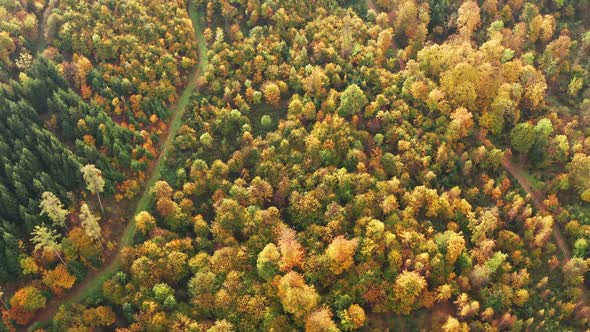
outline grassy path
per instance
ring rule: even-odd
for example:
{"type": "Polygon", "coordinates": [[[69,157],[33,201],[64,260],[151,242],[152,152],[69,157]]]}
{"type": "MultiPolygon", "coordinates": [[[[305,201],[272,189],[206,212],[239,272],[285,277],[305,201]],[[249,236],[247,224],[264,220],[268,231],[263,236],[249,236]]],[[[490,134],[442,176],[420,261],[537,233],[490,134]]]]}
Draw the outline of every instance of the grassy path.
{"type": "Polygon", "coordinates": [[[59,4],[59,0],[49,0],[45,5],[45,7],[41,13],[41,17],[39,21],[38,34],[38,40],[35,46],[35,51],[39,54],[43,52],[47,46],[47,41],[45,37],[45,29],[49,16],[52,12],[59,4]]]}
{"type": "Polygon", "coordinates": [[[129,220],[118,243],[117,254],[112,256],[101,269],[90,272],[82,282],[78,284],[69,292],[67,296],[50,302],[47,308],[37,314],[34,322],[27,330],[33,330],[48,323],[58,310],[60,306],[79,302],[101,290],[103,283],[118,271],[120,267],[121,249],[130,244],[134,236],[136,228],[134,218],[137,213],[148,209],[151,197],[151,192],[154,185],[160,178],[162,168],[165,163],[177,132],[182,123],[183,116],[189,104],[190,98],[197,86],[198,79],[207,69],[207,49],[200,25],[201,15],[197,11],[193,1],[189,1],[188,11],[194,28],[199,50],[199,61],[196,69],[192,74],[176,105],[172,109],[172,114],[167,135],[161,144],[159,157],[156,161],[149,179],[146,184],[142,195],[132,216],[128,216],[129,220]]]}

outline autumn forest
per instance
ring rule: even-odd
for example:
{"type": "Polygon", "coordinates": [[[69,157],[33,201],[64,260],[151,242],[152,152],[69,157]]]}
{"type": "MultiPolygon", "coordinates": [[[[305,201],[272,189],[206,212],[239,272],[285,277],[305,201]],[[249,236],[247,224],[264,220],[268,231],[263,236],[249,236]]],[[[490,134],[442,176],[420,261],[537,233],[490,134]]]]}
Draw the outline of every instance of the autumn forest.
{"type": "Polygon", "coordinates": [[[480,331],[585,331],[590,328],[590,19],[590,0],[0,0],[0,332],[24,331],[209,332],[266,331],[432,331],[455,332],[480,331]]]}

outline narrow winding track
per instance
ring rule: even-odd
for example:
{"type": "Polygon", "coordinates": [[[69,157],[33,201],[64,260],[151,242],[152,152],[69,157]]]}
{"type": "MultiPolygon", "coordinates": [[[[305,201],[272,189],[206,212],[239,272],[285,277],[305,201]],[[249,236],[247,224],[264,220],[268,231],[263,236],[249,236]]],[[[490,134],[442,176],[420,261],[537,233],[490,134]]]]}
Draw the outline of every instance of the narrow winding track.
{"type": "Polygon", "coordinates": [[[182,123],[183,115],[188,107],[191,95],[197,87],[199,78],[205,73],[208,64],[206,43],[203,36],[200,24],[201,16],[197,11],[194,2],[189,0],[188,10],[193,26],[198,46],[198,62],[197,67],[193,72],[176,105],[171,108],[172,114],[167,135],[161,144],[159,156],[155,163],[149,179],[146,184],[142,195],[132,216],[128,216],[129,220],[118,243],[117,254],[111,256],[109,260],[105,261],[103,267],[90,272],[82,282],[76,285],[70,291],[67,296],[51,301],[45,309],[37,313],[32,324],[27,329],[32,330],[45,324],[51,319],[62,305],[73,304],[81,301],[89,295],[100,289],[105,281],[120,269],[121,250],[131,243],[136,230],[134,216],[139,212],[148,209],[153,186],[160,178],[162,169],[172,146],[176,134],[182,123]]]}
{"type": "MultiPolygon", "coordinates": [[[[531,196],[533,204],[544,215],[550,214],[555,215],[548,210],[544,202],[543,195],[540,191],[534,190],[532,185],[528,178],[525,175],[526,172],[520,167],[514,164],[509,158],[505,156],[502,161],[503,168],[514,178],[515,178],[524,191],[531,196]]],[[[570,250],[563,234],[555,219],[552,229],[552,237],[560,252],[562,257],[561,262],[562,267],[570,261],[571,257],[570,250]]],[[[478,131],[474,134],[480,142],[487,148],[493,148],[495,147],[492,142],[478,131]]],[[[579,301],[587,306],[590,292],[586,286],[582,283],[581,288],[583,293],[579,301]]],[[[585,320],[590,323],[590,315],[586,314],[585,320]]],[[[559,210],[554,213],[559,215],[559,210]]]]}
{"type": "MultiPolygon", "coordinates": [[[[533,189],[532,185],[528,179],[524,174],[524,171],[518,166],[512,163],[508,158],[504,158],[502,162],[503,167],[517,180],[520,185],[531,197],[536,208],[544,214],[552,214],[547,210],[542,197],[542,193],[533,189]]],[[[557,221],[555,222],[552,228],[552,235],[554,240],[564,259],[564,264],[571,259],[570,250],[558,225],[555,224],[557,221]]]]}
{"type": "Polygon", "coordinates": [[[36,45],[36,53],[40,53],[46,48],[47,44],[47,39],[45,35],[46,31],[46,25],[50,14],[51,14],[52,10],[56,8],[59,4],[59,0],[49,0],[46,4],[41,16],[41,19],[39,23],[38,34],[38,41],[36,45]]]}
{"type": "MultiPolygon", "coordinates": [[[[543,196],[539,191],[533,189],[532,185],[521,168],[513,163],[507,156],[502,159],[502,165],[507,172],[514,178],[515,178],[524,191],[528,193],[531,197],[534,205],[542,214],[552,214],[545,206],[543,196]]],[[[555,242],[563,257],[563,264],[567,263],[571,258],[571,253],[563,235],[559,227],[555,222],[552,228],[552,235],[555,242]]],[[[476,135],[477,139],[487,148],[495,148],[492,142],[481,134],[479,131],[476,135]]]]}

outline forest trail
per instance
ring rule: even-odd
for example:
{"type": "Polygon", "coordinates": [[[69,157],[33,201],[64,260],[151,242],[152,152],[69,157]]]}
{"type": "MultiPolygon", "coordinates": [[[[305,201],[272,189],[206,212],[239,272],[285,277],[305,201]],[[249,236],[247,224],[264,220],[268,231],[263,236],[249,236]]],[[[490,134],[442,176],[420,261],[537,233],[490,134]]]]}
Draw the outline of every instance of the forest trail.
{"type": "MultiPolygon", "coordinates": [[[[543,197],[543,193],[535,189],[526,175],[526,171],[511,161],[509,157],[505,156],[502,160],[502,165],[509,174],[518,181],[519,185],[531,196],[534,206],[543,214],[549,214],[554,215],[559,214],[561,207],[554,213],[551,212],[546,208],[543,197]]],[[[561,262],[562,267],[570,261],[571,257],[571,252],[563,234],[554,217],[554,222],[552,228],[552,237],[563,258],[561,262]]],[[[479,132],[476,132],[477,139],[487,148],[496,148],[491,141],[479,132]]],[[[583,282],[581,289],[583,291],[580,302],[587,304],[590,296],[590,291],[583,282]]],[[[586,319],[590,320],[590,318],[587,314],[586,319]]]]}
{"type": "MultiPolygon", "coordinates": [[[[524,171],[518,166],[512,163],[510,159],[506,158],[503,158],[502,163],[503,167],[518,181],[520,185],[531,197],[537,209],[541,211],[544,214],[552,214],[547,209],[543,201],[542,194],[538,191],[533,189],[532,185],[526,176],[524,171]]],[[[554,221],[554,224],[552,228],[552,235],[566,263],[571,259],[571,253],[558,225],[556,225],[557,221],[554,221]]]]}
{"type": "Polygon", "coordinates": [[[194,1],[189,1],[188,12],[192,22],[198,46],[198,61],[197,68],[190,74],[190,78],[176,105],[171,108],[172,116],[170,120],[168,134],[161,143],[159,156],[155,163],[149,179],[146,183],[141,197],[133,214],[128,216],[129,220],[118,242],[117,253],[104,262],[101,268],[90,272],[81,283],[75,285],[65,297],[49,302],[47,307],[36,314],[31,325],[27,328],[22,328],[19,330],[34,330],[46,323],[52,318],[62,305],[72,304],[80,301],[99,290],[102,286],[104,281],[108,280],[120,267],[121,250],[132,241],[136,229],[135,225],[134,216],[149,207],[152,189],[154,185],[160,178],[161,172],[173,143],[176,134],[182,123],[182,118],[189,104],[191,95],[197,87],[199,78],[205,73],[208,64],[206,43],[200,25],[201,15],[197,12],[194,1]]]}
{"type": "Polygon", "coordinates": [[[38,40],[35,46],[37,54],[43,52],[47,45],[47,42],[45,34],[45,30],[46,26],[49,16],[53,10],[58,6],[60,0],[49,0],[46,4],[41,15],[40,21],[38,25],[38,40]]]}
{"type": "MultiPolygon", "coordinates": [[[[509,174],[518,181],[519,185],[530,195],[536,208],[544,214],[551,214],[545,206],[543,196],[539,191],[533,189],[533,187],[529,180],[525,175],[525,171],[518,166],[512,163],[512,161],[506,155],[502,160],[502,165],[509,174]]],[[[564,259],[563,265],[571,259],[571,254],[569,248],[561,231],[556,223],[558,221],[554,221],[554,224],[552,228],[552,235],[554,240],[564,259]]],[[[492,142],[479,132],[476,135],[478,140],[487,148],[495,148],[492,142]]]]}

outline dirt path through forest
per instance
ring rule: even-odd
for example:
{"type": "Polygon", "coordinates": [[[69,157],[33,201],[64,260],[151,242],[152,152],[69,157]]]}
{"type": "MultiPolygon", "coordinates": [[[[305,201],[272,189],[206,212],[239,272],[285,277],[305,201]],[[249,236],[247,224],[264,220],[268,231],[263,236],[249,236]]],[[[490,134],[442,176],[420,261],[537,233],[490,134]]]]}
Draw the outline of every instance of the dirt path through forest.
{"type": "MultiPolygon", "coordinates": [[[[536,208],[544,214],[552,214],[547,209],[544,203],[543,195],[538,191],[533,189],[533,187],[529,180],[525,175],[525,172],[518,166],[512,163],[512,161],[507,157],[502,158],[502,165],[509,174],[518,181],[519,185],[530,195],[536,208]]],[[[561,231],[556,223],[558,222],[555,220],[552,229],[552,235],[554,240],[564,259],[563,264],[567,263],[571,258],[570,250],[561,231]]],[[[496,148],[489,139],[485,137],[480,132],[476,134],[479,141],[487,148],[496,148]]]]}
{"type": "Polygon", "coordinates": [[[49,0],[46,4],[41,16],[38,26],[38,40],[35,46],[36,48],[36,52],[39,53],[43,52],[47,45],[47,42],[45,34],[46,25],[50,14],[51,14],[52,10],[56,8],[59,4],[59,0],[49,0]]]}
{"type": "MultiPolygon", "coordinates": [[[[506,155],[501,162],[504,168],[512,177],[516,179],[521,187],[531,196],[534,206],[543,214],[559,215],[561,207],[554,213],[551,212],[546,208],[543,197],[543,193],[535,189],[526,175],[526,171],[519,166],[514,164],[506,155]]],[[[554,217],[554,222],[552,228],[552,236],[554,241],[562,256],[561,265],[563,266],[568,263],[571,258],[571,252],[563,234],[554,217]]],[[[487,138],[480,133],[482,132],[476,132],[477,139],[487,148],[495,148],[492,142],[487,138]]],[[[590,292],[584,283],[582,283],[581,288],[582,291],[581,302],[587,305],[590,292]]],[[[586,319],[590,320],[590,315],[586,314],[586,319]]]]}
{"type": "MultiPolygon", "coordinates": [[[[533,189],[532,185],[526,176],[524,171],[518,166],[512,163],[508,158],[503,158],[502,163],[503,167],[516,179],[520,185],[531,197],[536,208],[544,214],[552,214],[546,208],[544,201],[540,192],[533,189]]],[[[569,248],[557,224],[555,220],[552,229],[552,234],[557,246],[565,260],[564,264],[571,259],[571,256],[569,248]]]]}
{"type": "Polygon", "coordinates": [[[51,319],[62,305],[77,303],[92,294],[100,290],[104,281],[108,280],[111,276],[119,270],[122,248],[131,243],[135,232],[134,216],[139,212],[148,209],[150,200],[152,188],[160,178],[161,172],[177,132],[181,125],[183,116],[189,104],[191,95],[198,86],[198,79],[205,73],[207,66],[207,49],[200,25],[201,16],[197,11],[194,1],[189,1],[188,10],[193,26],[198,46],[198,62],[196,70],[190,74],[190,78],[176,105],[171,108],[172,117],[169,124],[168,134],[162,142],[159,156],[155,163],[149,179],[146,184],[142,195],[132,216],[127,216],[129,220],[118,242],[117,253],[105,261],[102,268],[91,271],[82,282],[74,286],[66,296],[49,302],[46,308],[36,314],[33,322],[27,330],[32,330],[45,324],[51,319]]]}

